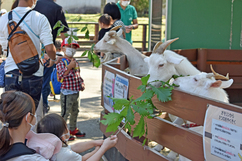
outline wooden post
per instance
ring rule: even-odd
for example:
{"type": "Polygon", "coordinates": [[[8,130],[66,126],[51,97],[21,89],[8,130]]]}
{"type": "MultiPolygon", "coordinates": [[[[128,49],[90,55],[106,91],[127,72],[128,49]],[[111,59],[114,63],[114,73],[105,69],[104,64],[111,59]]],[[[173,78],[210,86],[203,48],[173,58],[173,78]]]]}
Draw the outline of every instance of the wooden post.
{"type": "Polygon", "coordinates": [[[207,59],[207,49],[198,49],[198,56],[197,63],[197,67],[200,71],[204,71],[205,73],[207,65],[207,63],[206,65],[207,59]]]}
{"type": "Polygon", "coordinates": [[[101,0],[101,13],[103,14],[104,7],[106,3],[106,0],[101,0]]]}
{"type": "Polygon", "coordinates": [[[146,37],[147,29],[147,25],[143,25],[143,29],[142,42],[142,51],[146,51],[146,37]]]}
{"type": "Polygon", "coordinates": [[[95,34],[94,38],[95,44],[98,40],[98,36],[99,30],[99,24],[95,24],[95,31],[94,35],[95,34]]]}

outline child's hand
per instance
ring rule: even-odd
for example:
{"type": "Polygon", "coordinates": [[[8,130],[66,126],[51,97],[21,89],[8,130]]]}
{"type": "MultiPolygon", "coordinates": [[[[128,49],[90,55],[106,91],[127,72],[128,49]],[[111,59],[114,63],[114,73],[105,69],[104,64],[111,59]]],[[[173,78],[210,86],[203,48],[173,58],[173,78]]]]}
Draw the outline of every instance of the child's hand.
{"type": "Polygon", "coordinates": [[[71,69],[76,67],[76,60],[74,59],[72,59],[69,65],[71,68],[71,69]]]}
{"type": "Polygon", "coordinates": [[[104,140],[95,140],[94,144],[96,145],[94,146],[101,146],[103,144],[104,140]]]}
{"type": "Polygon", "coordinates": [[[104,140],[102,147],[103,147],[107,150],[113,147],[117,144],[118,139],[116,135],[114,135],[104,140]]]}

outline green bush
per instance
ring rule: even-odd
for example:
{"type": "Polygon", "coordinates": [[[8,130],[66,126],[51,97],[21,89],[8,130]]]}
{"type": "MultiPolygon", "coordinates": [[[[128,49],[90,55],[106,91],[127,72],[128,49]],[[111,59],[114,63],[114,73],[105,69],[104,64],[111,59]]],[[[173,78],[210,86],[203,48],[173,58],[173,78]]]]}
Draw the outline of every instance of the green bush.
{"type": "Polygon", "coordinates": [[[149,7],[149,0],[131,0],[131,5],[133,5],[135,7],[138,14],[138,16],[142,17],[146,16],[144,17],[148,17],[149,7]]]}

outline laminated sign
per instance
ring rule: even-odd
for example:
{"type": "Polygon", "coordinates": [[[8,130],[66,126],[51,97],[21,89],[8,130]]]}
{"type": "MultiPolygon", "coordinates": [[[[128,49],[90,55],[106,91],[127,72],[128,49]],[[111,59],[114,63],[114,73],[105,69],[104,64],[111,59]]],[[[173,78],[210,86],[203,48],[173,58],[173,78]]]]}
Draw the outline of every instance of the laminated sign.
{"type": "Polygon", "coordinates": [[[203,143],[204,153],[205,159],[208,161],[242,161],[242,114],[211,105],[210,104],[206,112],[206,115],[204,123],[203,143]]]}
{"type": "Polygon", "coordinates": [[[103,83],[103,100],[105,109],[106,109],[110,112],[114,112],[113,106],[113,102],[112,99],[114,95],[115,76],[116,75],[108,71],[105,71],[105,73],[103,83]],[[109,98],[110,96],[111,98],[109,98]]]}

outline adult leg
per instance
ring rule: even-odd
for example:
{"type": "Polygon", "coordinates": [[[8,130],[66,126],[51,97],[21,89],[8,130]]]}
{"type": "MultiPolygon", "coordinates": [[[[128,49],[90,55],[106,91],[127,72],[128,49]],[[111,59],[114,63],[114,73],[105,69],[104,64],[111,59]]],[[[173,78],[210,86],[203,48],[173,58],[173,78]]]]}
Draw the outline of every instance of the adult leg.
{"type": "Polygon", "coordinates": [[[8,73],[5,74],[5,91],[16,90],[20,91],[18,90],[20,90],[20,85],[18,83],[18,76],[13,74],[13,73],[8,72],[8,73]]]}
{"type": "Polygon", "coordinates": [[[51,74],[53,71],[54,66],[50,67],[44,67],[44,74],[43,79],[42,92],[43,102],[44,110],[43,108],[44,112],[44,113],[48,112],[48,96],[50,93],[50,86],[49,81],[50,83],[51,74]]]}

